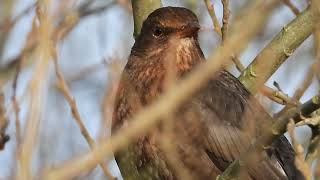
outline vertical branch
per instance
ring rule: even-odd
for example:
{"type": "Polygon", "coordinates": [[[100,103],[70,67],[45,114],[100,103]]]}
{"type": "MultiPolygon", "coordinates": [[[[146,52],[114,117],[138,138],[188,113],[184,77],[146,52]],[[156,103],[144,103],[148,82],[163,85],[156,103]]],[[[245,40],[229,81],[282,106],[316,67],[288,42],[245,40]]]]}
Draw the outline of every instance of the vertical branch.
{"type": "Polygon", "coordinates": [[[137,37],[140,33],[141,28],[144,21],[150,13],[156,9],[161,7],[162,5],[161,0],[132,0],[132,4],[134,20],[134,32],[133,34],[134,38],[138,38],[137,37]]]}
{"type": "Polygon", "coordinates": [[[206,6],[212,21],[215,32],[221,37],[222,36],[221,27],[215,12],[214,4],[209,0],[204,0],[206,6]]]}
{"type": "MultiPolygon", "coordinates": [[[[14,6],[16,2],[15,0],[5,0],[2,2],[0,2],[0,5],[3,7],[0,7],[0,24],[5,23],[8,21],[10,21],[10,18],[12,14],[14,7],[14,6]]],[[[1,32],[0,35],[0,60],[2,59],[3,53],[7,39],[8,39],[9,32],[1,32]]]]}
{"type": "Polygon", "coordinates": [[[15,118],[16,137],[17,147],[19,148],[21,141],[21,133],[20,120],[19,116],[20,112],[20,108],[17,99],[17,84],[19,76],[21,69],[21,65],[22,61],[17,62],[19,63],[16,68],[16,73],[13,82],[12,87],[13,95],[11,99],[13,106],[15,116],[16,120],[15,118]]]}
{"type": "Polygon", "coordinates": [[[47,79],[48,69],[49,60],[51,59],[51,54],[50,50],[52,46],[51,40],[52,26],[49,14],[50,1],[45,0],[38,3],[37,12],[37,17],[39,21],[38,33],[39,43],[37,47],[36,52],[38,60],[30,83],[30,106],[26,128],[23,141],[20,148],[18,156],[19,164],[19,168],[17,176],[17,179],[22,179],[29,180],[33,179],[32,174],[32,160],[33,154],[37,139],[40,121],[41,111],[42,104],[45,91],[44,90],[47,79]]]}
{"type": "Polygon", "coordinates": [[[305,177],[306,179],[310,180],[312,179],[312,175],[310,166],[304,161],[304,150],[302,146],[297,142],[295,134],[295,124],[294,120],[291,119],[288,124],[287,127],[288,132],[290,136],[293,147],[295,151],[296,156],[295,159],[295,166],[296,166],[298,170],[300,170],[305,177]]]}
{"type": "Polygon", "coordinates": [[[6,130],[8,125],[8,121],[5,111],[4,98],[4,94],[1,90],[0,95],[0,150],[4,149],[6,142],[9,141],[9,137],[10,136],[6,135],[6,130]]]}
{"type": "Polygon", "coordinates": [[[224,42],[227,36],[229,27],[228,29],[229,24],[228,23],[230,15],[229,4],[229,0],[221,0],[221,1],[223,5],[223,18],[222,20],[223,24],[221,29],[222,35],[222,41],[224,42]]]}

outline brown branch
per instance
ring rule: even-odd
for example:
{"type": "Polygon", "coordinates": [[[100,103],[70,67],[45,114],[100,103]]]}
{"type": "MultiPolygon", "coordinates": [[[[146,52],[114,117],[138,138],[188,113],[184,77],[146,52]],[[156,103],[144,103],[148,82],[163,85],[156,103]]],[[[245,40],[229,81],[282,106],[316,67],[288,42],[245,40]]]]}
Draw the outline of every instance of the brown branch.
{"type": "MultiPolygon", "coordinates": [[[[99,13],[106,9],[110,7],[115,3],[113,1],[96,8],[88,9],[86,9],[90,7],[86,6],[84,9],[84,6],[81,6],[75,10],[72,11],[64,15],[63,14],[62,20],[58,22],[58,24],[55,28],[53,35],[52,35],[55,42],[59,41],[66,37],[73,28],[77,25],[80,20],[81,19],[94,14],[99,13]]],[[[27,42],[20,54],[18,55],[14,58],[10,60],[6,60],[3,62],[8,62],[10,63],[2,67],[0,67],[0,87],[13,77],[16,69],[16,67],[22,59],[24,57],[34,51],[38,43],[38,40],[34,37],[33,36],[38,33],[34,32],[34,33],[30,32],[29,35],[27,42]]],[[[34,63],[32,59],[35,59],[33,58],[26,58],[31,60],[28,61],[29,62],[24,62],[22,66],[23,67],[27,67],[33,64],[34,63]]]]}
{"type": "Polygon", "coordinates": [[[5,21],[4,19],[4,23],[0,24],[0,33],[4,33],[10,31],[15,24],[26,15],[31,12],[35,8],[37,3],[34,3],[28,7],[24,10],[18,15],[15,18],[11,19],[11,17],[8,17],[5,21]]]}
{"type": "Polygon", "coordinates": [[[288,132],[290,136],[293,147],[295,151],[296,156],[295,159],[295,165],[299,171],[303,174],[306,179],[311,180],[312,178],[311,168],[304,160],[304,148],[297,142],[295,134],[295,124],[294,120],[291,119],[288,124],[287,126],[288,132]]]}
{"type": "Polygon", "coordinates": [[[5,146],[5,145],[9,140],[10,139],[8,135],[6,133],[7,128],[8,124],[8,120],[6,115],[5,114],[5,107],[4,103],[5,97],[4,99],[4,94],[1,90],[0,95],[0,150],[3,150],[5,146]]]}
{"type": "Polygon", "coordinates": [[[16,136],[17,146],[18,148],[21,142],[21,133],[20,120],[19,116],[20,112],[20,108],[17,99],[17,86],[19,75],[21,71],[21,61],[19,61],[19,63],[16,68],[16,73],[12,84],[12,88],[13,94],[11,99],[13,106],[15,117],[16,118],[15,120],[16,136]]]}
{"type": "Polygon", "coordinates": [[[213,27],[215,31],[220,37],[222,36],[221,27],[215,12],[214,5],[210,0],[204,0],[206,6],[212,21],[213,27]]]}
{"type": "Polygon", "coordinates": [[[289,112],[285,115],[277,119],[274,123],[270,128],[266,128],[262,135],[256,139],[254,143],[250,146],[248,150],[240,155],[240,157],[236,160],[219,176],[218,180],[229,180],[233,179],[239,175],[239,169],[242,169],[242,167],[247,167],[249,164],[254,163],[254,160],[257,160],[256,156],[266,148],[264,147],[269,147],[274,140],[282,135],[286,130],[287,125],[292,118],[297,124],[301,119],[301,115],[306,116],[310,114],[316,110],[320,108],[320,95],[317,95],[305,103],[298,109],[289,112]]]}
{"type": "MultiPolygon", "coordinates": [[[[89,145],[91,149],[93,149],[95,145],[95,143],[93,139],[90,135],[84,124],[79,112],[77,106],[75,99],[73,98],[71,94],[68,86],[63,76],[59,66],[56,58],[54,58],[54,62],[55,70],[58,81],[58,86],[63,95],[69,104],[70,108],[71,108],[71,112],[76,122],[80,129],[81,133],[89,145]]],[[[104,173],[108,178],[109,179],[115,179],[109,171],[107,166],[101,161],[99,164],[101,167],[104,173]]]]}
{"type": "Polygon", "coordinates": [[[147,132],[166,115],[171,113],[198,90],[203,84],[207,83],[214,73],[222,67],[223,60],[227,60],[232,52],[238,53],[245,48],[248,43],[261,29],[267,18],[267,15],[271,14],[272,10],[278,5],[278,1],[274,0],[270,0],[268,1],[256,2],[246,11],[247,15],[235,22],[233,28],[241,31],[243,33],[232,33],[223,46],[221,46],[210,56],[206,62],[200,65],[188,76],[172,87],[166,92],[153,104],[143,109],[133,117],[127,126],[113,135],[108,142],[104,142],[95,147],[92,151],[72,161],[67,162],[63,166],[44,172],[44,179],[57,179],[70,178],[81,172],[94,166],[101,161],[101,159],[124,147],[133,139],[147,132]],[[184,89],[184,93],[181,93],[181,89],[184,89]],[[245,23],[247,28],[243,28],[245,23]]]}
{"type": "MultiPolygon", "coordinates": [[[[302,83],[299,87],[295,92],[292,98],[291,98],[294,102],[299,103],[300,98],[302,97],[305,92],[309,87],[312,83],[313,78],[314,76],[313,69],[313,65],[312,65],[302,83]]],[[[287,112],[291,107],[296,105],[288,102],[285,107],[273,116],[276,117],[274,118],[281,116],[287,112]]]]}
{"type": "Polygon", "coordinates": [[[283,4],[284,3],[295,15],[299,15],[300,11],[299,10],[291,1],[292,0],[281,0],[283,4]]]}

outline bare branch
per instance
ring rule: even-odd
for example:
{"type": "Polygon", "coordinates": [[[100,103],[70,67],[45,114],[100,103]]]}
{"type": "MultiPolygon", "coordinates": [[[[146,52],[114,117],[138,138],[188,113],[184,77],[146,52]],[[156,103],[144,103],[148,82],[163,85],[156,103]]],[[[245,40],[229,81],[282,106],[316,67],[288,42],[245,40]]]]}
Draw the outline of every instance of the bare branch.
{"type": "Polygon", "coordinates": [[[134,20],[134,33],[133,35],[135,39],[140,33],[141,28],[144,21],[150,13],[156,9],[161,7],[162,5],[161,0],[131,0],[132,4],[134,20]]]}
{"type": "Polygon", "coordinates": [[[240,167],[245,167],[249,165],[249,163],[254,163],[255,157],[267,147],[277,138],[283,134],[286,130],[288,122],[292,119],[297,123],[301,120],[301,115],[305,116],[310,114],[316,110],[320,108],[320,95],[314,97],[310,100],[305,103],[298,109],[289,112],[282,117],[278,118],[270,128],[265,129],[261,136],[257,138],[255,142],[251,145],[247,151],[240,155],[240,157],[236,160],[225,170],[221,176],[219,176],[218,180],[229,180],[233,179],[238,176],[240,167]]]}
{"type": "Polygon", "coordinates": [[[308,8],[289,24],[285,26],[279,34],[266,46],[240,76],[239,79],[246,87],[250,92],[254,94],[258,91],[259,87],[266,82],[269,78],[279,67],[286,59],[292,55],[295,50],[304,40],[310,36],[312,32],[314,27],[313,18],[310,8],[308,8]]]}
{"type": "Polygon", "coordinates": [[[221,27],[216,15],[214,7],[214,4],[209,0],[204,0],[206,6],[212,21],[215,32],[219,34],[218,35],[221,37],[222,36],[221,27]]]}
{"type": "Polygon", "coordinates": [[[312,179],[312,175],[310,166],[304,161],[304,148],[297,142],[295,134],[295,124],[294,120],[291,119],[288,124],[287,126],[288,132],[290,136],[293,147],[295,151],[296,156],[295,159],[295,165],[300,172],[307,178],[305,179],[312,179]]]}
{"type": "Polygon", "coordinates": [[[284,3],[295,15],[299,15],[300,11],[299,10],[291,1],[292,0],[281,0],[283,4],[284,3]]]}
{"type": "MultiPolygon", "coordinates": [[[[56,75],[58,79],[58,86],[63,95],[69,104],[73,116],[76,122],[80,129],[81,133],[89,145],[91,149],[94,148],[95,144],[94,140],[93,139],[90,135],[84,124],[79,112],[77,106],[75,99],[72,96],[69,89],[67,84],[63,77],[62,73],[58,64],[57,59],[54,59],[54,62],[56,75]]],[[[106,166],[101,160],[100,165],[104,173],[108,178],[109,179],[115,179],[109,171],[107,166],[106,166]]]]}

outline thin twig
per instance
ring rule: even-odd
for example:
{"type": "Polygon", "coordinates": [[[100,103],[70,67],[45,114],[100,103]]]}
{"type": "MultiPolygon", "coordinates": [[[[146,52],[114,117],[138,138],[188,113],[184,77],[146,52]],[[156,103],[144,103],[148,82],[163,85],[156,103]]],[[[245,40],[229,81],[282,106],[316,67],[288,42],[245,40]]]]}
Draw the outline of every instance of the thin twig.
{"type": "Polygon", "coordinates": [[[13,19],[11,20],[10,18],[12,17],[8,17],[8,19],[3,22],[5,23],[0,24],[0,33],[8,32],[16,23],[26,15],[32,11],[36,6],[37,2],[35,2],[24,10],[18,15],[13,19]]]}
{"type": "Polygon", "coordinates": [[[214,5],[210,0],[204,0],[205,3],[210,16],[212,21],[213,26],[215,31],[220,37],[222,36],[221,27],[215,12],[214,5]]]}
{"type": "Polygon", "coordinates": [[[294,120],[291,119],[288,124],[287,127],[288,132],[290,136],[293,147],[295,151],[296,156],[295,159],[295,165],[300,172],[306,177],[306,179],[310,180],[312,179],[312,175],[310,166],[304,161],[304,148],[297,142],[295,134],[295,124],[294,120]]]}
{"type": "MultiPolygon", "coordinates": [[[[314,75],[313,70],[313,66],[311,66],[311,68],[309,70],[302,83],[299,87],[295,92],[292,98],[291,98],[293,102],[298,103],[299,103],[299,101],[302,96],[312,83],[312,80],[314,75]]],[[[286,113],[294,104],[291,103],[287,103],[285,107],[273,116],[275,117],[279,117],[286,113]]]]}
{"type": "MultiPolygon", "coordinates": [[[[76,122],[80,129],[81,133],[89,145],[91,149],[94,148],[95,144],[94,140],[93,139],[90,135],[84,124],[79,112],[77,106],[75,99],[72,96],[68,86],[63,76],[59,66],[56,58],[54,58],[54,62],[55,70],[58,81],[58,86],[63,95],[69,104],[73,116],[76,122]]],[[[115,179],[109,171],[107,166],[102,162],[100,162],[100,165],[104,173],[108,178],[109,179],[115,179]]]]}
{"type": "Polygon", "coordinates": [[[5,113],[5,100],[3,91],[1,91],[0,94],[0,150],[3,150],[5,146],[5,144],[9,141],[9,137],[10,136],[6,135],[6,131],[8,126],[8,119],[5,113]]]}
{"type": "Polygon", "coordinates": [[[18,80],[21,70],[21,65],[22,61],[19,61],[19,64],[17,65],[16,72],[12,85],[13,94],[12,97],[11,101],[12,101],[15,117],[16,118],[15,120],[16,136],[17,146],[18,148],[21,142],[21,133],[20,120],[19,116],[20,112],[20,108],[17,99],[17,86],[18,80]]]}
{"type": "Polygon", "coordinates": [[[273,101],[279,104],[286,105],[288,104],[293,106],[297,106],[298,104],[297,102],[292,99],[286,94],[279,90],[275,90],[269,87],[264,85],[261,89],[260,92],[267,97],[273,101]]]}
{"type": "Polygon", "coordinates": [[[298,15],[300,12],[298,8],[289,0],[281,0],[283,4],[284,3],[295,15],[298,15]]]}
{"type": "Polygon", "coordinates": [[[228,35],[229,25],[230,10],[229,9],[229,0],[221,0],[221,1],[223,5],[223,18],[222,20],[223,24],[221,28],[222,36],[222,41],[224,42],[228,35]]]}

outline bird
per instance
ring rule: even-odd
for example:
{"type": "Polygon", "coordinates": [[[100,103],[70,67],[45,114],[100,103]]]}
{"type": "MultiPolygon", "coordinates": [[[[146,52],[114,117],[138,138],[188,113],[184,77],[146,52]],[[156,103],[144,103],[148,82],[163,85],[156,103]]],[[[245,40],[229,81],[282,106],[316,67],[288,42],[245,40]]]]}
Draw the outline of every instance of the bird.
{"type": "MultiPolygon", "coordinates": [[[[190,179],[197,179],[201,180],[214,179],[222,173],[236,159],[245,151],[266,126],[270,124],[270,116],[239,80],[225,69],[221,69],[213,74],[208,83],[202,85],[196,93],[182,104],[172,115],[162,118],[170,118],[172,132],[166,130],[169,121],[161,121],[154,130],[143,135],[143,133],[126,147],[115,153],[115,158],[124,179],[150,179],[169,180],[182,179],[177,169],[168,158],[161,142],[165,140],[164,133],[171,132],[171,136],[167,139],[176,152],[175,161],[190,179]]],[[[112,123],[112,134],[129,125],[130,119],[143,108],[155,102],[168,88],[172,84],[180,81],[206,60],[199,44],[198,37],[200,26],[197,16],[189,9],[181,7],[162,7],[152,12],[143,23],[140,34],[136,39],[127,62],[123,70],[116,95],[112,123]]],[[[284,135],[277,139],[259,155],[259,161],[255,164],[244,169],[240,176],[244,179],[267,180],[285,179],[296,180],[304,179],[303,174],[294,166],[295,152],[284,135]]]]}

